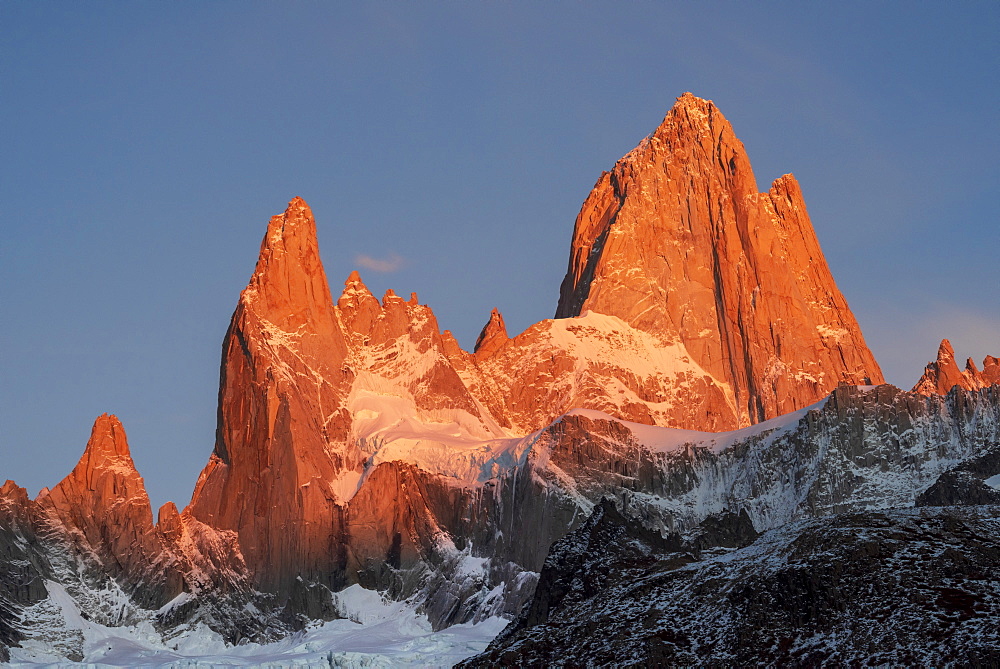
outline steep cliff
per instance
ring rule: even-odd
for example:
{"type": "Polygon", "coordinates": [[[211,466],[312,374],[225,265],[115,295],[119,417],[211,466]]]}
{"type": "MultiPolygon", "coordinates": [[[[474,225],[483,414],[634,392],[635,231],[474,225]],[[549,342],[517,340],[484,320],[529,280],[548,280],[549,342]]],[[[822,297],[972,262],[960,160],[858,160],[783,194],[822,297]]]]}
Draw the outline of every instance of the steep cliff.
{"type": "Polygon", "coordinates": [[[340,538],[342,527],[337,481],[360,471],[363,455],[347,438],[351,419],[342,405],[352,373],[345,365],[347,349],[319,255],[312,212],[303,200],[294,199],[283,214],[270,219],[255,271],[240,298],[224,341],[215,450],[198,481],[190,504],[190,515],[213,528],[236,531],[247,563],[265,590],[287,588],[289,576],[303,573],[318,578],[341,559],[340,538]]]}
{"type": "Polygon", "coordinates": [[[777,179],[767,193],[759,193],[746,151],[729,123],[712,102],[687,94],[680,97],[657,130],[599,179],[578,216],[571,245],[569,268],[562,285],[556,318],[569,318],[591,312],[612,316],[677,348],[705,373],[706,383],[677,393],[687,401],[706,405],[709,413],[725,417],[721,424],[701,423],[684,425],[691,428],[734,429],[808,406],[840,384],[879,384],[883,378],[855,319],[834,282],[811,225],[798,183],[790,174],[777,179]]]}

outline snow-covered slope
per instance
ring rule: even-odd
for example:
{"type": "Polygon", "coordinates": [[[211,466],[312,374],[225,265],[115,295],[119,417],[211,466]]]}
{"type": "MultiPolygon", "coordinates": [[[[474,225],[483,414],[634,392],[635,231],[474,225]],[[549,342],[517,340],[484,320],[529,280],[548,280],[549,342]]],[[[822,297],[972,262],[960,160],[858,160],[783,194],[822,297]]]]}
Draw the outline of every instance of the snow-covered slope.
{"type": "Polygon", "coordinates": [[[233,645],[203,623],[185,624],[163,631],[151,616],[123,625],[108,625],[90,620],[78,607],[75,599],[59,583],[48,581],[49,598],[23,611],[27,636],[11,653],[11,665],[70,666],[68,660],[104,667],[208,667],[227,666],[366,667],[449,666],[481,651],[509,621],[499,618],[454,626],[435,633],[426,617],[404,602],[389,601],[375,592],[353,586],[337,594],[334,603],[342,618],[328,622],[319,621],[276,642],[233,645]]]}

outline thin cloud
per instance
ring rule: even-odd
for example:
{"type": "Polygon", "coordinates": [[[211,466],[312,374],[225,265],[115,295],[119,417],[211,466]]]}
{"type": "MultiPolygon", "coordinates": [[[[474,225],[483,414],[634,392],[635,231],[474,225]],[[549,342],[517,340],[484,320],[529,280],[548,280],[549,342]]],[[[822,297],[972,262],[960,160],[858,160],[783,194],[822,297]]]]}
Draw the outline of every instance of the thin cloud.
{"type": "Polygon", "coordinates": [[[355,255],[354,262],[361,267],[377,272],[384,273],[390,273],[395,272],[402,268],[405,263],[404,259],[396,253],[390,253],[387,257],[380,259],[364,254],[355,255]]]}

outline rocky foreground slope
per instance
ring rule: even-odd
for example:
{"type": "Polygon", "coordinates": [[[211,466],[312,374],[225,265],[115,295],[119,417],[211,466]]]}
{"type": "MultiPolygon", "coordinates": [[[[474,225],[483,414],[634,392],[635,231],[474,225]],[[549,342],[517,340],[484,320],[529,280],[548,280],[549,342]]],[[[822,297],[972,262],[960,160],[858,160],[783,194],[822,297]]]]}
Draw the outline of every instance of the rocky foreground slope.
{"type": "Polygon", "coordinates": [[[495,639],[486,652],[462,664],[466,667],[585,666],[944,666],[957,661],[963,666],[997,666],[1000,654],[1000,507],[947,507],[859,512],[793,522],[757,538],[748,533],[708,531],[699,545],[665,539],[618,513],[612,504],[603,503],[586,523],[553,546],[531,605],[495,639]]]}
{"type": "Polygon", "coordinates": [[[550,546],[586,520],[601,501],[610,498],[623,515],[662,537],[691,531],[720,513],[746,519],[755,533],[834,514],[913,505],[945,471],[983,457],[1000,439],[1000,386],[990,385],[995,364],[963,376],[940,354],[914,393],[879,384],[882,376],[822,257],[796,183],[787,175],[759,194],[742,146],[713,103],[685,94],[653,134],[598,181],[577,221],[557,316],[511,338],[495,309],[471,353],[463,350],[415,295],[374,297],[354,271],[335,301],[321,264],[313,212],[298,198],[269,223],[254,273],[240,297],[223,345],[216,443],[185,510],[168,503],[154,516],[118,420],[100,416],[81,461],[64,481],[34,499],[10,481],[0,489],[0,570],[0,648],[27,640],[54,645],[64,657],[86,657],[85,644],[66,610],[107,625],[137,625],[166,639],[204,623],[230,641],[277,638],[316,620],[340,616],[334,593],[355,584],[419,605],[437,628],[497,615],[515,617],[532,598],[550,546]]]}

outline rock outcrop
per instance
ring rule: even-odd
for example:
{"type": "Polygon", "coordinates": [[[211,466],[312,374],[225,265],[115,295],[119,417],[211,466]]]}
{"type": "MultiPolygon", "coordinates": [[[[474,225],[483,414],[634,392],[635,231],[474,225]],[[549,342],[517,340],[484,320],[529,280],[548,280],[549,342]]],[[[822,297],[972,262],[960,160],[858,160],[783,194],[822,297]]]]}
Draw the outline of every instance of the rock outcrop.
{"type": "Polygon", "coordinates": [[[487,358],[506,343],[509,339],[504,321],[502,315],[498,310],[494,308],[491,313],[490,319],[484,327],[478,337],[474,347],[474,351],[476,355],[482,358],[487,358]]]}
{"type": "Polygon", "coordinates": [[[949,340],[943,339],[939,347],[936,360],[927,364],[923,375],[914,387],[912,391],[927,395],[948,393],[955,385],[966,390],[975,390],[1000,383],[1000,359],[993,356],[986,356],[983,363],[983,369],[979,370],[971,358],[967,359],[965,369],[959,369],[955,357],[954,350],[949,340]]]}
{"type": "Polygon", "coordinates": [[[459,665],[465,667],[578,666],[774,666],[947,665],[959,658],[969,666],[991,666],[1000,662],[1000,636],[994,621],[1000,612],[999,507],[947,508],[856,513],[794,523],[764,535],[743,549],[709,551],[700,556],[666,541],[603,504],[589,521],[553,546],[531,605],[493,641],[486,652],[459,665]]]}
{"type": "Polygon", "coordinates": [[[978,457],[967,460],[943,473],[935,483],[917,497],[915,506],[956,506],[979,505],[1000,505],[1000,448],[1000,442],[997,447],[978,457]]]}
{"type": "Polygon", "coordinates": [[[96,419],[83,455],[71,473],[50,490],[43,489],[35,501],[49,529],[65,532],[79,553],[92,553],[107,572],[129,586],[140,602],[161,605],[183,590],[179,579],[159,578],[149,583],[150,566],[159,561],[164,549],[162,538],[154,530],[150,503],[143,481],[132,460],[124,428],[116,416],[104,414],[96,419]]]}
{"type": "Polygon", "coordinates": [[[704,403],[710,415],[726,416],[724,421],[684,425],[696,429],[735,429],[810,405],[839,384],[879,384],[884,379],[846,302],[834,282],[811,225],[798,183],[790,174],[777,179],[767,193],[759,193],[744,147],[718,109],[710,102],[685,93],[667,115],[658,129],[598,180],[577,218],[567,274],[563,282],[556,318],[568,318],[591,312],[618,317],[630,326],[680,348],[706,375],[709,383],[677,392],[689,402],[704,403]]]}

